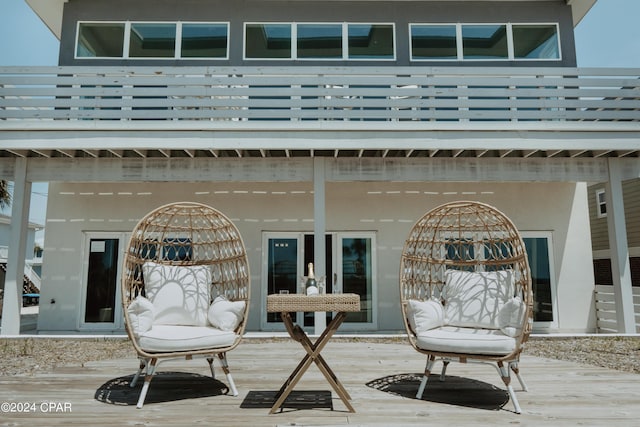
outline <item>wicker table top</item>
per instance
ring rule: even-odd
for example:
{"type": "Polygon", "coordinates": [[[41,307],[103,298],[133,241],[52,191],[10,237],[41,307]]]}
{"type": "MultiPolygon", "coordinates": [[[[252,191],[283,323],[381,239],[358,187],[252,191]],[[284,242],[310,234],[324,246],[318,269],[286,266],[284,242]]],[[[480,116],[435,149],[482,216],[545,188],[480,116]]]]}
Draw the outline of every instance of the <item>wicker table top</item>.
{"type": "Polygon", "coordinates": [[[314,295],[310,296],[298,294],[273,294],[267,296],[267,312],[355,312],[360,311],[360,297],[356,294],[348,293],[350,294],[332,294],[314,295]]]}

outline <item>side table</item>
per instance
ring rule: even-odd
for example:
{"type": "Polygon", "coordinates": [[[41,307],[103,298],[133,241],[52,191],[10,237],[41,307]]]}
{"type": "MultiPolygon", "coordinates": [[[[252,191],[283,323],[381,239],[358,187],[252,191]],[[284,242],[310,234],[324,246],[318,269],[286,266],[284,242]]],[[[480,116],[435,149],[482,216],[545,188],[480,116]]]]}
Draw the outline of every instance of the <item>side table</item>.
{"type": "Polygon", "coordinates": [[[356,412],[349,401],[351,397],[321,355],[321,351],[346,317],[346,313],[360,311],[360,297],[356,294],[327,294],[310,296],[294,294],[273,294],[267,296],[267,312],[280,312],[287,331],[291,338],[300,343],[307,353],[282,386],[276,396],[276,400],[269,414],[275,413],[283,404],[293,389],[312,363],[314,362],[350,412],[356,412]],[[315,342],[311,341],[305,332],[299,325],[295,325],[291,316],[290,312],[336,312],[335,316],[315,342]]]}

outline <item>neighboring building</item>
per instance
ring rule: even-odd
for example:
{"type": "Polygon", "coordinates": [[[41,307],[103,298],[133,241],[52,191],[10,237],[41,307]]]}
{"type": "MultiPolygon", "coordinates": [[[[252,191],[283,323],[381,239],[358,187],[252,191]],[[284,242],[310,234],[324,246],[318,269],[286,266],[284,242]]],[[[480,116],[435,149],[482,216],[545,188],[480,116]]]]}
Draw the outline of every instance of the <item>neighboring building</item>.
{"type": "MultiPolygon", "coordinates": [[[[42,225],[29,222],[26,241],[25,260],[25,265],[23,271],[22,292],[27,293],[39,293],[40,281],[40,277],[37,271],[37,265],[35,250],[35,238],[36,232],[42,229],[42,225]]],[[[9,249],[11,226],[11,217],[0,213],[0,317],[2,313],[2,306],[4,290],[5,274],[7,270],[7,261],[9,249]]]]}
{"type": "MultiPolygon", "coordinates": [[[[330,291],[360,293],[363,310],[347,319],[340,331],[402,331],[398,281],[400,254],[411,225],[429,209],[455,199],[473,199],[492,204],[511,217],[525,238],[532,268],[536,303],[534,330],[542,332],[592,332],[596,328],[587,182],[607,182],[616,190],[624,180],[640,177],[639,70],[577,69],[573,29],[596,0],[428,1],[277,1],[139,0],[26,0],[60,39],[60,68],[0,68],[0,175],[28,191],[31,182],[50,182],[39,325],[40,332],[121,332],[123,327],[119,295],[119,272],[130,229],[151,209],[172,201],[189,200],[210,204],[228,215],[238,227],[248,250],[252,279],[249,331],[276,331],[284,328],[277,317],[266,314],[266,295],[282,290],[295,291],[309,261],[315,262],[317,275],[326,276],[330,291]]],[[[326,319],[298,314],[305,327],[319,327],[326,319]]],[[[14,215],[28,217],[28,202],[14,208],[14,215]]],[[[625,221],[611,221],[615,230],[625,232],[625,221]]],[[[629,285],[623,281],[617,285],[623,295],[629,285]]]]}
{"type": "MultiPolygon", "coordinates": [[[[606,183],[589,185],[589,204],[595,281],[596,285],[613,285],[613,280],[611,262],[611,252],[609,248],[609,236],[607,228],[606,183]]],[[[640,287],[640,179],[623,182],[622,189],[624,196],[624,213],[627,226],[627,232],[626,236],[628,244],[631,282],[633,287],[640,287]]]]}

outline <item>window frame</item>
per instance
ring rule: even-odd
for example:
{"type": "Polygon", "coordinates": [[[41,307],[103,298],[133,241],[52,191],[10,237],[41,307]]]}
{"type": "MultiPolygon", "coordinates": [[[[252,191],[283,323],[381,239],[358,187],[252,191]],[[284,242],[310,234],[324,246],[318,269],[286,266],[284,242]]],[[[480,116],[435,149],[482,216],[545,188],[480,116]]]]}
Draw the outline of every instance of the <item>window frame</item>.
{"type": "Polygon", "coordinates": [[[511,50],[510,54],[513,55],[513,61],[562,61],[562,45],[560,35],[560,28],[558,22],[515,22],[513,23],[509,23],[509,32],[511,40],[511,50]],[[515,57],[515,40],[513,36],[513,26],[551,26],[555,27],[556,40],[557,46],[558,58],[525,58],[515,57]]]}
{"type": "Polygon", "coordinates": [[[198,61],[205,60],[228,60],[230,56],[230,21],[180,21],[178,24],[178,32],[179,36],[176,42],[178,50],[178,59],[187,60],[194,60],[198,61]],[[226,29],[226,40],[225,53],[226,53],[224,57],[186,57],[182,56],[182,41],[183,27],[185,24],[188,25],[224,25],[226,29]]]}
{"type": "Polygon", "coordinates": [[[95,21],[92,20],[88,21],[76,21],[76,28],[74,50],[74,59],[86,60],[105,59],[124,59],[125,46],[127,44],[128,36],[128,29],[127,22],[123,21],[95,21]],[[123,25],[123,44],[121,47],[121,56],[95,56],[91,57],[85,56],[79,56],[78,51],[80,39],[80,28],[82,24],[102,24],[123,25]]]}
{"type": "Polygon", "coordinates": [[[596,212],[597,218],[606,218],[607,216],[606,190],[603,188],[599,188],[595,190],[595,198],[596,212]],[[603,200],[601,200],[600,196],[603,196],[603,200]],[[604,213],[603,210],[603,206],[604,208],[604,213]]]}
{"type": "Polygon", "coordinates": [[[123,308],[121,302],[121,285],[122,265],[125,251],[124,247],[130,236],[130,233],[121,232],[89,231],[84,231],[82,235],[81,251],[82,257],[81,279],[82,283],[81,291],[78,296],[77,307],[79,307],[77,320],[76,323],[78,330],[113,331],[120,331],[124,329],[124,317],[123,308]],[[86,302],[88,289],[89,258],[92,251],[92,240],[116,240],[118,243],[117,258],[113,265],[116,270],[116,276],[114,284],[115,290],[115,300],[113,318],[113,322],[86,322],[86,302]]]}
{"type": "Polygon", "coordinates": [[[349,21],[337,22],[318,21],[310,22],[274,22],[248,21],[243,23],[243,29],[242,56],[244,61],[298,61],[302,62],[315,61],[327,62],[328,61],[347,61],[351,62],[364,61],[383,61],[388,62],[397,60],[397,42],[396,25],[392,22],[353,22],[349,21]],[[291,25],[291,55],[286,58],[259,58],[247,56],[247,25],[255,25],[258,24],[291,25]],[[348,35],[349,25],[387,25],[391,27],[393,38],[392,45],[393,53],[390,58],[350,58],[348,44],[349,40],[348,35]],[[340,25],[342,29],[342,52],[341,57],[324,58],[320,57],[316,58],[298,57],[298,25],[340,25]]]}
{"type": "Polygon", "coordinates": [[[88,21],[76,21],[76,29],[74,53],[74,59],[81,60],[150,60],[154,61],[165,60],[172,60],[176,59],[180,60],[197,61],[220,61],[229,60],[230,54],[230,21],[95,21],[92,20],[88,21]],[[174,53],[173,57],[132,57],[130,54],[130,45],[131,27],[136,24],[175,24],[176,30],[174,44],[174,53]],[[78,46],[80,35],[80,26],[83,24],[120,24],[124,25],[124,33],[122,51],[121,56],[112,57],[100,56],[92,57],[78,56],[78,46]],[[204,25],[208,24],[215,25],[224,25],[226,29],[226,55],[223,57],[182,57],[182,30],[184,24],[193,24],[204,25]]]}
{"type": "Polygon", "coordinates": [[[459,22],[455,23],[451,22],[409,22],[408,28],[409,58],[410,62],[456,62],[460,61],[469,62],[497,62],[530,61],[559,62],[563,59],[561,46],[560,27],[558,22],[504,22],[500,23],[492,22],[459,22]],[[456,34],[457,58],[414,58],[412,46],[412,28],[415,26],[455,26],[456,30],[456,34]],[[464,52],[462,31],[464,26],[491,26],[502,25],[506,26],[507,46],[507,58],[464,58],[464,52]],[[558,58],[519,58],[515,57],[515,52],[513,30],[513,26],[554,26],[556,31],[558,58]]]}
{"type": "Polygon", "coordinates": [[[557,285],[557,279],[555,269],[555,262],[554,249],[553,232],[549,231],[519,231],[524,241],[525,238],[531,238],[546,239],[547,245],[548,258],[550,282],[551,305],[552,319],[551,321],[534,321],[533,324],[534,331],[548,331],[558,327],[558,308],[557,285]]]}

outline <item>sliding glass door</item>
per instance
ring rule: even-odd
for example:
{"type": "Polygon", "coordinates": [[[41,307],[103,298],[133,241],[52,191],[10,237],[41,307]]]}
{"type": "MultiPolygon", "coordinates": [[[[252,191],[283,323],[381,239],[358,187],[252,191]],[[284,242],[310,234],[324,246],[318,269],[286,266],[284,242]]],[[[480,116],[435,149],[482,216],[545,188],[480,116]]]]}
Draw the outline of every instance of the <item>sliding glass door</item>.
{"type": "MultiPolygon", "coordinates": [[[[326,233],[325,238],[326,251],[325,256],[326,262],[323,275],[326,293],[357,293],[361,299],[361,311],[357,313],[349,313],[341,329],[346,330],[374,329],[377,325],[375,266],[375,233],[360,233],[342,232],[340,233],[326,233]]],[[[266,296],[272,294],[304,292],[303,285],[303,277],[307,274],[306,267],[310,262],[314,262],[314,235],[310,233],[265,233],[263,239],[263,267],[262,271],[263,295],[261,326],[262,330],[283,330],[279,313],[266,313],[266,296]]],[[[297,313],[295,318],[298,324],[311,331],[315,324],[315,313],[297,313]]],[[[331,320],[335,313],[327,313],[327,323],[331,320]]]]}

